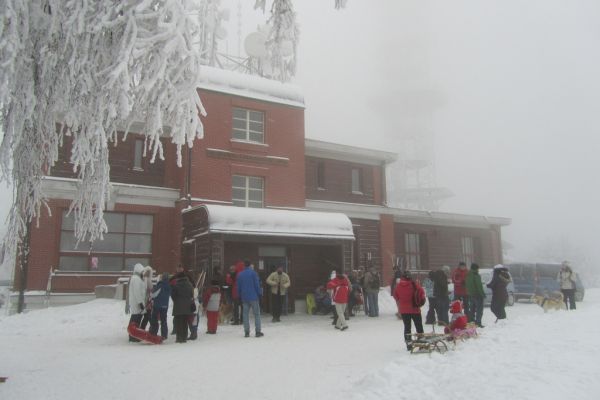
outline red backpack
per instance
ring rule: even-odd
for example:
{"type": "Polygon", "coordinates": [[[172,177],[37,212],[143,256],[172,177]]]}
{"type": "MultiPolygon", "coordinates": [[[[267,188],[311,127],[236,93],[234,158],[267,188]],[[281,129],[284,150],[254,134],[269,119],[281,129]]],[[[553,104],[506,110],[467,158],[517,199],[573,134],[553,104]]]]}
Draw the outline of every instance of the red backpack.
{"type": "Polygon", "coordinates": [[[423,289],[419,287],[419,289],[416,285],[414,281],[411,281],[411,282],[413,289],[413,294],[412,299],[413,307],[418,308],[419,308],[425,305],[426,299],[425,293],[423,289]]]}

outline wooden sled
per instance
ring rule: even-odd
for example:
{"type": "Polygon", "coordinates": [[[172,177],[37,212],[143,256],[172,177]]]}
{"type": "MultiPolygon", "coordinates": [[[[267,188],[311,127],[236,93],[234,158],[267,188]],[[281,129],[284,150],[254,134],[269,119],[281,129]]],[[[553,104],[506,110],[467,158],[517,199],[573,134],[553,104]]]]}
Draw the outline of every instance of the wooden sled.
{"type": "Polygon", "coordinates": [[[448,346],[446,342],[447,338],[447,334],[427,333],[415,333],[411,335],[411,342],[412,346],[411,350],[411,354],[418,354],[425,353],[429,354],[435,351],[442,354],[448,351],[448,346]]]}

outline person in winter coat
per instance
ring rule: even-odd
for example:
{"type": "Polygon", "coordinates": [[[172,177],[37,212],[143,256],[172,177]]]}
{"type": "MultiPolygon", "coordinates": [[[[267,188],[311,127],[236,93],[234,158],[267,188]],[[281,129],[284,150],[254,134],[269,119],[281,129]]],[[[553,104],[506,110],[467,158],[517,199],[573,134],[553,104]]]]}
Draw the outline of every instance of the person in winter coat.
{"type": "Polygon", "coordinates": [[[261,330],[260,307],[259,300],[262,295],[262,287],[261,287],[258,275],[254,270],[249,261],[245,261],[244,270],[237,275],[236,285],[238,295],[242,302],[243,312],[243,321],[245,337],[249,337],[250,332],[249,319],[249,314],[250,308],[252,308],[255,322],[255,336],[260,337],[264,336],[261,330]]]}
{"type": "Polygon", "coordinates": [[[368,317],[379,317],[378,296],[381,285],[381,279],[379,274],[374,266],[370,266],[369,271],[365,274],[364,281],[364,289],[366,293],[368,306],[368,317]]]}
{"type": "Polygon", "coordinates": [[[143,317],[140,325],[141,329],[145,330],[147,325],[150,321],[153,308],[153,301],[152,297],[153,283],[152,284],[153,276],[153,272],[152,267],[146,266],[143,271],[143,279],[146,286],[146,308],[147,312],[145,313],[143,317]]]}
{"type": "Polygon", "coordinates": [[[434,273],[433,271],[429,271],[428,275],[423,281],[423,287],[425,291],[426,296],[428,300],[428,311],[426,315],[426,319],[425,324],[434,325],[436,322],[435,299],[434,294],[434,285],[433,281],[434,273]]]}
{"type": "Polygon", "coordinates": [[[324,285],[320,285],[315,291],[314,295],[315,299],[316,307],[315,313],[324,315],[328,314],[331,310],[332,306],[332,301],[330,296],[327,290],[324,285]]]}
{"type": "Polygon", "coordinates": [[[454,300],[460,300],[464,307],[465,313],[468,314],[469,312],[469,308],[468,297],[466,287],[466,277],[468,273],[468,270],[465,262],[460,262],[457,268],[453,271],[452,276],[452,281],[454,285],[454,300]]]}
{"type": "Polygon", "coordinates": [[[343,273],[339,273],[327,283],[327,289],[332,290],[332,298],[335,305],[337,317],[335,328],[343,331],[349,328],[348,327],[345,316],[345,313],[348,301],[350,290],[350,283],[347,277],[343,273]]]}
{"type": "Polygon", "coordinates": [[[462,304],[460,300],[456,300],[451,303],[450,311],[452,315],[450,323],[444,330],[447,334],[452,332],[457,331],[463,330],[467,328],[467,316],[463,313],[463,309],[462,304]]]}
{"type": "Polygon", "coordinates": [[[188,277],[185,273],[178,273],[175,278],[175,282],[172,288],[171,297],[173,301],[173,309],[172,313],[174,317],[174,324],[177,343],[184,343],[187,341],[188,323],[188,317],[193,314],[196,310],[193,309],[194,300],[193,299],[193,287],[188,277]]]}
{"type": "MultiPolygon", "coordinates": [[[[142,276],[145,267],[138,263],[134,267],[133,272],[128,287],[128,302],[131,315],[129,323],[134,324],[139,327],[143,316],[146,311],[146,285],[142,276]]],[[[139,340],[129,335],[129,342],[139,342],[139,340]]]]}
{"type": "Polygon", "coordinates": [[[276,270],[270,274],[266,281],[267,284],[271,287],[272,309],[273,322],[280,322],[281,311],[287,291],[291,284],[289,276],[283,271],[283,267],[279,266],[276,270]]]}
{"type": "Polygon", "coordinates": [[[439,270],[434,271],[432,279],[434,283],[434,289],[433,289],[438,320],[443,323],[448,324],[449,320],[448,312],[449,306],[448,281],[448,276],[450,272],[450,266],[444,266],[439,270]]]}
{"type": "Polygon", "coordinates": [[[215,279],[211,279],[211,286],[205,291],[203,295],[203,300],[202,304],[204,313],[207,315],[207,334],[216,334],[217,330],[218,322],[219,309],[222,302],[222,295],[221,290],[219,284],[219,280],[215,279]]]}
{"type": "Polygon", "coordinates": [[[233,325],[241,325],[241,311],[242,305],[241,300],[238,293],[237,286],[237,275],[244,270],[244,264],[242,261],[238,261],[235,265],[231,266],[229,272],[226,276],[225,280],[227,285],[231,288],[231,295],[233,302],[233,325]]]}
{"type": "Polygon", "coordinates": [[[394,297],[399,305],[400,311],[404,326],[404,336],[407,350],[412,350],[412,345],[411,326],[413,322],[417,333],[423,333],[423,327],[420,307],[415,302],[415,297],[425,298],[425,292],[418,282],[413,281],[408,270],[402,272],[400,281],[395,288],[394,297]]]}
{"type": "Polygon", "coordinates": [[[482,316],[484,305],[485,294],[481,278],[479,274],[479,268],[478,264],[474,263],[471,266],[466,278],[465,283],[470,306],[467,312],[468,320],[470,322],[475,322],[477,326],[483,328],[482,321],[482,316]]]}
{"type": "Polygon", "coordinates": [[[160,321],[161,336],[167,340],[168,334],[167,315],[168,311],[169,299],[171,295],[171,288],[169,284],[169,273],[164,272],[161,279],[154,287],[152,292],[153,304],[152,313],[150,321],[150,333],[157,336],[159,321],[160,321]]]}
{"type": "Polygon", "coordinates": [[[570,310],[575,310],[576,308],[575,294],[576,290],[576,274],[572,270],[568,261],[564,261],[557,277],[557,280],[560,286],[560,289],[563,294],[563,296],[566,308],[570,310]]]}
{"type": "Polygon", "coordinates": [[[495,322],[501,319],[505,319],[506,317],[505,307],[508,299],[507,285],[511,280],[507,268],[500,264],[499,264],[494,267],[492,280],[486,286],[492,290],[491,310],[497,318],[495,322]]]}

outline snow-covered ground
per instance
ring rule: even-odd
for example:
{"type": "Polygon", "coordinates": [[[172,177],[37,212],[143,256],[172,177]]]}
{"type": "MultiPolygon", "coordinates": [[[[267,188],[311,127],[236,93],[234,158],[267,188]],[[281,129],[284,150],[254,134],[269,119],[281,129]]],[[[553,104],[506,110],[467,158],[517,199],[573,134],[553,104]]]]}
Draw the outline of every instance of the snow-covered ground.
{"type": "Polygon", "coordinates": [[[0,399],[243,399],[456,399],[597,399],[600,388],[600,290],[587,290],[585,301],[573,312],[551,312],[545,315],[537,305],[521,303],[508,308],[509,320],[495,324],[487,307],[484,316],[484,327],[479,338],[462,343],[446,354],[412,355],[406,352],[402,338],[402,323],[396,319],[391,298],[384,292],[380,295],[383,312],[379,318],[358,317],[351,319],[349,331],[341,332],[333,329],[327,316],[294,315],[282,318],[282,324],[272,324],[267,316],[263,316],[265,338],[244,338],[241,326],[221,326],[217,335],[200,335],[198,341],[175,345],[173,338],[159,346],[128,343],[125,331],[128,318],[123,312],[123,302],[108,300],[97,300],[81,305],[35,311],[26,314],[0,318],[0,376],[8,376],[7,383],[0,383],[0,399]]]}

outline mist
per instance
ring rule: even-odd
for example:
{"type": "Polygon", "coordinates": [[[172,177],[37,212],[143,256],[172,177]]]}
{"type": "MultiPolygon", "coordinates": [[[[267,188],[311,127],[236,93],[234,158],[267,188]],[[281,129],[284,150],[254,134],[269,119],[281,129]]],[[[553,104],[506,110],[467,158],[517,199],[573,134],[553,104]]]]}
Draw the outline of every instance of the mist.
{"type": "Polygon", "coordinates": [[[512,217],[512,224],[502,230],[507,247],[506,261],[557,261],[568,259],[587,276],[596,275],[600,257],[594,228],[600,225],[597,207],[600,202],[599,170],[600,126],[597,117],[600,100],[600,54],[597,49],[600,42],[600,3],[592,1],[395,1],[370,2],[350,0],[346,9],[340,12],[317,0],[296,2],[301,34],[297,83],[304,89],[306,100],[306,137],[401,152],[399,137],[408,131],[433,132],[437,185],[451,189],[455,196],[442,203],[441,211],[512,217]]]}
{"type": "MultiPolygon", "coordinates": [[[[376,1],[349,0],[345,9],[335,11],[332,0],[296,0],[295,5],[301,32],[297,74],[293,82],[303,88],[306,105],[306,136],[315,139],[400,152],[402,147],[401,137],[408,132],[432,134],[437,185],[451,190],[455,196],[441,203],[441,211],[509,217],[513,223],[502,230],[507,252],[506,261],[538,261],[570,259],[575,269],[597,277],[600,254],[594,228],[600,225],[600,189],[596,172],[600,170],[600,123],[597,118],[600,101],[600,51],[600,3],[596,1],[531,0],[527,1],[498,0],[482,2],[477,0],[433,1],[383,0],[376,1]]],[[[231,10],[228,27],[229,37],[225,51],[234,54],[238,46],[238,22],[242,39],[267,18],[261,11],[253,10],[254,1],[224,0],[223,4],[231,10]],[[238,3],[243,14],[240,22],[236,16],[238,3]]],[[[0,192],[0,218],[7,214],[10,203],[9,190],[0,192]]],[[[394,181],[397,167],[391,166],[390,177],[394,181]]]]}

